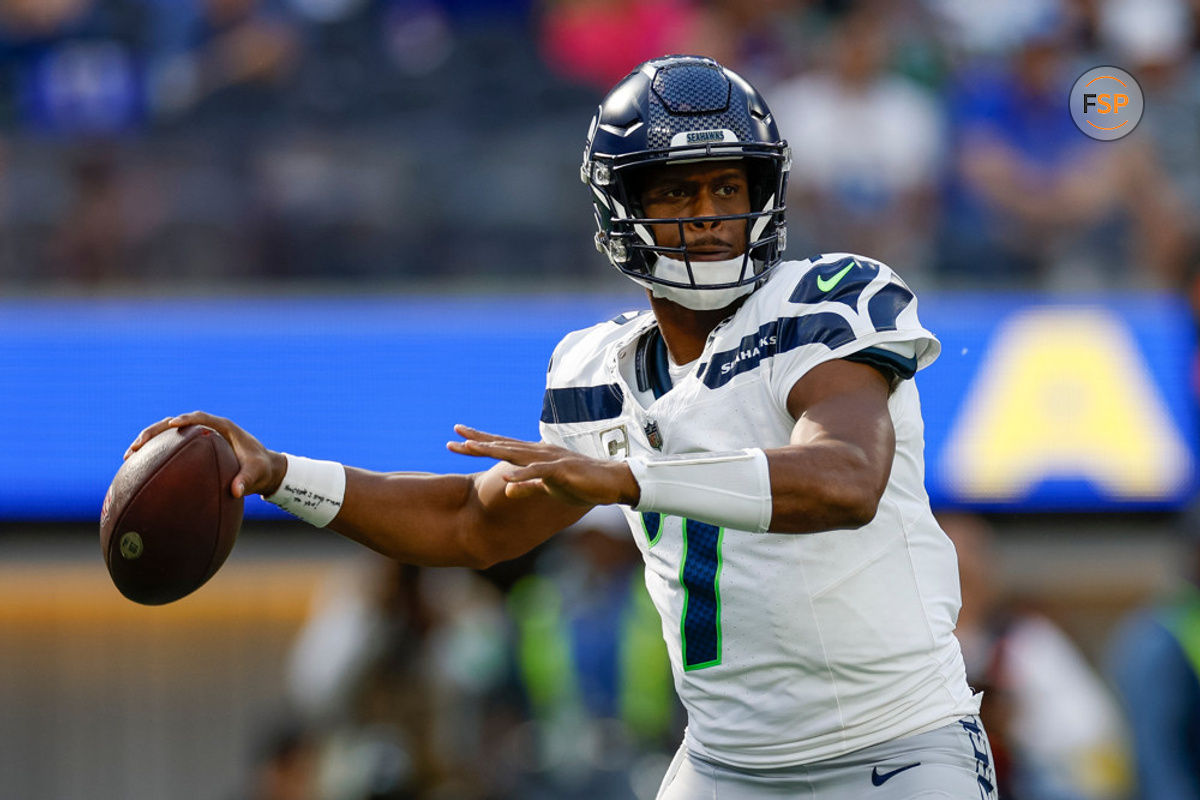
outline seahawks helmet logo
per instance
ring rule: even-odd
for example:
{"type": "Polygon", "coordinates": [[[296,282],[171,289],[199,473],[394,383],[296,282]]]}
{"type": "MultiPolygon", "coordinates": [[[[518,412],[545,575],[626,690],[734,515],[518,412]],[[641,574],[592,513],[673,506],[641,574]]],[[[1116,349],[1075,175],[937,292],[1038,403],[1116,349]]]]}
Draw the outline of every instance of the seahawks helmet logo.
{"type": "Polygon", "coordinates": [[[691,144],[700,144],[712,142],[721,142],[725,141],[725,130],[714,130],[692,131],[686,133],[686,143],[691,144]]]}

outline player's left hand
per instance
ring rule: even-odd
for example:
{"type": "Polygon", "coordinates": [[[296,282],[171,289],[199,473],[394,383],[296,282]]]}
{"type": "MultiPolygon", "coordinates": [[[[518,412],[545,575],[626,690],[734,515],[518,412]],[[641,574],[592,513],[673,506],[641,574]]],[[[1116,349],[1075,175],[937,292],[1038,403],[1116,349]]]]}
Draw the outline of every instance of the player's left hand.
{"type": "Polygon", "coordinates": [[[495,458],[517,467],[503,477],[507,482],[504,494],[515,499],[544,493],[574,505],[599,505],[619,503],[635,506],[640,496],[640,489],[626,462],[591,458],[551,444],[525,441],[479,431],[461,424],[453,428],[465,441],[447,443],[448,450],[465,455],[495,458]]]}

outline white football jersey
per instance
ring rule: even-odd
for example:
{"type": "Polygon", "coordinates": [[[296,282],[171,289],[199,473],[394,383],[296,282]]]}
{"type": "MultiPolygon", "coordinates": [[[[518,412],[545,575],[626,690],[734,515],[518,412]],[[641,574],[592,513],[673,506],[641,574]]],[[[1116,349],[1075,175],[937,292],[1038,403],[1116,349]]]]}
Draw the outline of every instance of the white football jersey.
{"type": "MultiPolygon", "coordinates": [[[[915,383],[903,379],[888,400],[897,444],[889,481],[874,519],[863,528],[810,534],[750,533],[672,516],[624,510],[644,558],[646,586],[660,614],[678,692],[688,712],[687,745],[696,755],[734,766],[765,769],[814,762],[949,723],[980,708],[969,686],[954,629],[960,601],[955,549],[934,520],[924,487],[923,426],[915,383]]],[[[650,390],[656,320],[650,312],[631,313],[564,337],[551,359],[541,425],[544,440],[592,457],[618,458],[787,446],[794,423],[785,401],[796,380],[819,363],[843,357],[884,365],[906,378],[936,359],[940,344],[918,321],[915,296],[888,267],[864,257],[841,253],[779,265],[733,316],[717,327],[687,374],[656,399],[650,390]]]]}

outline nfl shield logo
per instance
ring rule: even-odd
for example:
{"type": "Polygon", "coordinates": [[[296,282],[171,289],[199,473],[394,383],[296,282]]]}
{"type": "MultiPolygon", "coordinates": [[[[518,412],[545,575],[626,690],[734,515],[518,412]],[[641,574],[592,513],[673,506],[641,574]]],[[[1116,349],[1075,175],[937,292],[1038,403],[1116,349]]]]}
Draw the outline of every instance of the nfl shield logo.
{"type": "Polygon", "coordinates": [[[647,437],[649,443],[655,450],[661,450],[663,443],[662,437],[656,422],[650,421],[645,424],[644,431],[647,437]]]}

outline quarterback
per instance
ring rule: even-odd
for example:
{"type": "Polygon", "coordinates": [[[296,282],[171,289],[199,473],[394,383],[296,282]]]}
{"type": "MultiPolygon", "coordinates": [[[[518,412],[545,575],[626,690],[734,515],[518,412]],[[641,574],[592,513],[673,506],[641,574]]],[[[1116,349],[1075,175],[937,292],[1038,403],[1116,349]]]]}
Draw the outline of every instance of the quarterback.
{"type": "Polygon", "coordinates": [[[241,462],[233,493],[259,493],[300,517],[398,559],[424,565],[486,566],[525,553],[599,504],[620,504],[645,561],[645,581],[662,620],[677,689],[688,713],[688,731],[659,791],[660,800],[715,798],[814,798],[832,800],[996,797],[991,755],[953,631],[960,602],[955,551],[933,518],[923,483],[923,425],[913,375],[936,358],[940,344],[918,321],[916,297],[887,265],[847,252],[785,262],[784,198],[791,156],[762,97],[744,79],[708,58],[671,55],[640,66],[606,96],[590,126],[581,175],[591,194],[597,226],[596,245],[618,269],[647,289],[650,307],[567,335],[551,356],[538,442],[526,442],[458,426],[453,452],[496,459],[497,465],[474,475],[378,473],[271,451],[231,421],[197,412],[155,422],[137,437],[133,450],[165,428],[203,422],[229,438],[241,462]]]}

